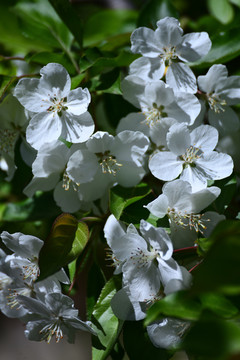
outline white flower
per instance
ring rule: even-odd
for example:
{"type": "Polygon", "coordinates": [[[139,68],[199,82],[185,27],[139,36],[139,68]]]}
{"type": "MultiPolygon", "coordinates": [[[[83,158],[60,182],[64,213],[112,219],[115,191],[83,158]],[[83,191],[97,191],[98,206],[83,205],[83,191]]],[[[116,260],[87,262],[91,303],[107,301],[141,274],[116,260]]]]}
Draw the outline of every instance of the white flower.
{"type": "Polygon", "coordinates": [[[192,191],[192,186],[188,182],[180,180],[174,180],[163,185],[162,192],[164,192],[153,201],[145,206],[151,213],[159,218],[161,218],[168,214],[170,224],[174,223],[184,227],[188,226],[200,232],[206,226],[201,221],[201,216],[199,213],[217,198],[221,191],[218,187],[212,187],[200,190],[194,193],[192,191]]]}
{"type": "MultiPolygon", "coordinates": [[[[128,287],[131,297],[139,302],[147,301],[158,295],[162,284],[165,288],[169,282],[174,279],[186,284],[189,283],[190,276],[186,269],[180,267],[172,258],[173,247],[170,239],[164,229],[160,228],[155,228],[142,219],[139,226],[142,237],[131,223],[128,227],[126,232],[123,236],[123,231],[116,223],[117,221],[112,214],[106,222],[104,229],[105,236],[113,254],[113,258],[117,263],[123,274],[123,284],[128,287]]],[[[174,291],[172,287],[170,291],[174,291]]],[[[179,289],[177,287],[175,291],[179,289]]]]}
{"type": "MultiPolygon", "coordinates": [[[[200,112],[201,106],[197,98],[193,94],[179,93],[174,93],[172,89],[160,80],[145,84],[139,77],[133,76],[128,76],[122,83],[122,89],[124,98],[129,101],[135,106],[141,109],[141,114],[135,114],[135,121],[130,118],[130,113],[124,120],[125,129],[133,130],[133,125],[131,125],[131,121],[137,124],[136,130],[142,131],[150,137],[152,141],[158,145],[165,145],[166,141],[166,134],[170,126],[171,126],[175,123],[185,123],[188,125],[192,125],[200,112]],[[138,85],[137,91],[135,93],[135,84],[141,81],[141,85],[138,85]],[[142,86],[141,92],[140,90],[140,86],[142,86]]],[[[121,120],[118,126],[118,131],[124,129],[122,122],[121,120]]]]}
{"type": "Polygon", "coordinates": [[[33,178],[31,182],[25,187],[24,192],[29,197],[33,196],[37,190],[48,191],[54,189],[54,198],[57,204],[61,207],[62,211],[69,212],[75,212],[85,205],[80,200],[78,196],[76,196],[79,184],[74,183],[69,177],[66,169],[69,158],[77,149],[84,148],[84,144],[73,144],[69,149],[62,141],[57,140],[50,143],[44,144],[39,150],[35,159],[32,165],[33,178]]]}
{"type": "Polygon", "coordinates": [[[198,81],[199,89],[205,93],[206,99],[209,105],[208,117],[209,123],[213,126],[217,128],[221,135],[226,135],[226,133],[234,132],[240,128],[240,124],[238,116],[236,113],[229,105],[237,105],[240,101],[240,76],[232,76],[228,77],[228,72],[226,66],[220,64],[216,64],[210,68],[205,76],[199,76],[198,81]]]}
{"type": "Polygon", "coordinates": [[[31,313],[31,320],[27,323],[25,333],[26,337],[30,340],[39,341],[45,340],[49,343],[54,335],[58,343],[63,337],[63,335],[67,335],[68,341],[74,343],[75,331],[79,330],[87,331],[95,335],[95,332],[92,328],[90,322],[84,322],[78,318],[78,310],[74,308],[73,302],[71,298],[58,292],[58,293],[47,293],[42,301],[24,296],[18,296],[18,302],[27,309],[27,311],[31,313]]]}
{"type": "Polygon", "coordinates": [[[0,167],[2,170],[7,172],[7,176],[6,180],[10,181],[12,178],[16,169],[14,161],[14,151],[15,145],[19,137],[25,132],[25,128],[28,122],[24,109],[17,100],[16,98],[9,94],[3,101],[0,105],[0,167]]]}
{"type": "Polygon", "coordinates": [[[148,335],[150,339],[154,346],[161,348],[167,349],[176,347],[181,341],[181,339],[189,327],[190,323],[186,321],[178,319],[170,318],[165,318],[146,327],[147,328],[148,335]]]}
{"type": "Polygon", "coordinates": [[[127,131],[123,131],[114,137],[106,132],[99,131],[92,136],[86,143],[86,149],[76,151],[70,158],[66,170],[70,179],[79,184],[78,193],[81,200],[88,201],[92,201],[100,198],[115,182],[125,187],[129,187],[134,186],[139,183],[145,174],[144,163],[144,157],[149,145],[149,140],[145,135],[139,132],[127,131]]]}
{"type": "Polygon", "coordinates": [[[213,151],[217,144],[218,140],[218,133],[216,129],[208,125],[201,125],[190,132],[185,124],[175,124],[170,129],[167,135],[167,144],[170,151],[158,152],[151,157],[149,161],[149,168],[153,175],[159,179],[166,181],[170,181],[176,178],[180,175],[180,179],[187,181],[191,184],[193,193],[207,187],[207,180],[218,180],[229,176],[233,170],[233,161],[229,155],[213,151]]]}
{"type": "Polygon", "coordinates": [[[183,36],[183,31],[177,19],[167,17],[157,22],[157,29],[154,31],[145,27],[141,27],[135,30],[131,36],[131,48],[132,52],[141,54],[145,57],[134,61],[130,67],[130,73],[148,79],[157,80],[163,76],[166,70],[166,81],[174,90],[195,93],[197,90],[196,80],[194,75],[190,68],[185,64],[175,61],[180,60],[184,62],[193,62],[198,60],[207,54],[211,47],[211,42],[206,32],[187,34],[183,36]]]}
{"type": "Polygon", "coordinates": [[[86,111],[90,102],[90,95],[88,89],[78,88],[70,91],[71,85],[71,80],[69,75],[66,70],[62,65],[54,63],[49,63],[40,70],[41,79],[30,79],[24,78],[20,80],[14,90],[14,94],[22,105],[29,111],[35,113],[27,128],[26,134],[27,140],[35,149],[39,149],[44,144],[57,140],[60,136],[70,142],[75,143],[86,141],[94,131],[94,124],[91,115],[86,111]]]}
{"type": "MultiPolygon", "coordinates": [[[[209,229],[212,228],[212,217],[210,218],[204,214],[200,214],[201,211],[212,203],[219,195],[221,191],[218,187],[212,187],[200,190],[194,193],[192,191],[192,187],[188,182],[180,180],[176,180],[164,184],[162,191],[163,193],[145,207],[154,215],[161,218],[167,215],[169,219],[171,232],[171,238],[175,248],[179,248],[183,247],[192,246],[197,237],[197,232],[199,231],[206,236],[206,231],[210,234],[209,229]]],[[[213,220],[214,226],[216,225],[215,219],[213,220]]]]}

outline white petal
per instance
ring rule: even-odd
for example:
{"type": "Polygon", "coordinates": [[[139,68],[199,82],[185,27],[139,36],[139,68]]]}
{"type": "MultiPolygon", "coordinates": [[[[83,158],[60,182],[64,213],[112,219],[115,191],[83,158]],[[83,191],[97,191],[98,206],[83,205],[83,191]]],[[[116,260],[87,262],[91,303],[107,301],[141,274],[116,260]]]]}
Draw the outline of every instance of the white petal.
{"type": "Polygon", "coordinates": [[[72,186],[70,186],[68,190],[65,190],[62,185],[62,182],[59,182],[56,187],[54,191],[54,199],[63,212],[68,212],[73,213],[77,211],[81,208],[81,202],[78,197],[76,192],[72,186]]]}
{"type": "Polygon", "coordinates": [[[96,155],[86,149],[87,150],[79,150],[73,153],[69,159],[67,166],[66,171],[70,178],[76,183],[83,184],[81,183],[86,183],[92,180],[93,180],[94,177],[98,169],[99,165],[96,155]]]}
{"type": "Polygon", "coordinates": [[[181,45],[177,48],[178,56],[181,60],[189,62],[194,62],[198,60],[204,56],[208,53],[210,49],[212,44],[210,39],[208,33],[204,32],[200,32],[196,33],[192,33],[184,35],[182,41],[181,45]]]}
{"type": "Polygon", "coordinates": [[[197,88],[196,79],[194,74],[188,65],[181,63],[172,63],[169,67],[166,74],[166,82],[169,86],[173,88],[174,91],[179,92],[184,92],[191,93],[193,94],[197,92],[197,88]]]}
{"type": "Polygon", "coordinates": [[[32,147],[38,150],[40,149],[40,147],[46,143],[49,143],[58,139],[61,133],[62,129],[62,124],[60,119],[58,115],[54,113],[50,112],[41,112],[43,113],[36,114],[31,120],[27,128],[26,133],[26,138],[32,147]]]}
{"type": "Polygon", "coordinates": [[[157,28],[155,32],[155,37],[161,45],[161,47],[169,47],[178,45],[181,42],[182,38],[183,31],[180,25],[178,20],[172,17],[165,17],[157,22],[157,28]]]}
{"type": "Polygon", "coordinates": [[[89,112],[87,112],[87,111],[80,115],[73,115],[65,111],[62,116],[62,129],[61,136],[68,141],[74,143],[81,143],[87,141],[94,131],[94,127],[95,127],[93,120],[89,112]]]}
{"type": "Polygon", "coordinates": [[[142,57],[137,59],[130,64],[129,70],[129,74],[131,75],[135,75],[141,78],[144,82],[148,82],[154,80],[158,80],[163,77],[165,70],[165,65],[163,61],[159,57],[155,58],[148,58],[142,57]]]}
{"type": "Polygon", "coordinates": [[[160,45],[157,38],[155,38],[155,34],[154,31],[148,28],[144,27],[140,27],[133,32],[131,36],[131,51],[134,53],[139,53],[147,57],[152,57],[154,58],[158,56],[160,52],[160,48],[159,50],[160,45]]]}
{"type": "Polygon", "coordinates": [[[68,113],[69,112],[74,115],[80,115],[86,112],[91,99],[90,93],[89,92],[87,88],[83,89],[82,88],[78,88],[71,91],[70,92],[67,98],[67,102],[66,105],[68,109],[68,113]]]}
{"type": "Polygon", "coordinates": [[[201,125],[193,130],[190,135],[191,139],[191,143],[194,147],[199,148],[204,152],[208,152],[214,150],[218,142],[218,134],[217,130],[213,127],[208,125],[201,125]]]}
{"type": "Polygon", "coordinates": [[[46,90],[44,91],[50,91],[53,93],[60,90],[61,95],[61,99],[67,97],[71,87],[71,79],[68,73],[65,68],[61,65],[57,63],[48,63],[47,65],[43,67],[40,71],[41,76],[42,76],[39,83],[39,90],[44,89],[46,90]]]}
{"type": "Polygon", "coordinates": [[[202,76],[199,76],[197,80],[200,90],[206,93],[211,93],[215,91],[216,87],[220,84],[220,86],[225,83],[228,73],[227,69],[225,65],[218,64],[214,64],[216,65],[211,66],[206,75],[202,76]]]}
{"type": "Polygon", "coordinates": [[[170,181],[176,178],[181,173],[183,166],[182,167],[182,162],[178,160],[178,157],[170,152],[158,152],[158,153],[152,156],[149,161],[149,168],[153,175],[157,178],[161,180],[168,181],[170,181]]]}
{"type": "Polygon", "coordinates": [[[145,318],[146,314],[142,310],[139,302],[136,300],[131,299],[129,292],[126,287],[118,291],[114,296],[111,301],[111,306],[114,313],[119,319],[124,320],[140,320],[144,318],[145,318]]]}
{"type": "Polygon", "coordinates": [[[162,194],[156,198],[156,199],[145,206],[151,213],[159,218],[163,218],[167,213],[168,205],[169,205],[167,196],[163,194],[162,194]]]}
{"type": "Polygon", "coordinates": [[[189,148],[191,144],[191,140],[189,131],[185,123],[182,124],[175,124],[170,128],[168,133],[167,134],[167,143],[168,147],[172,153],[176,155],[180,155],[184,154],[187,149],[188,148],[189,148]]]}

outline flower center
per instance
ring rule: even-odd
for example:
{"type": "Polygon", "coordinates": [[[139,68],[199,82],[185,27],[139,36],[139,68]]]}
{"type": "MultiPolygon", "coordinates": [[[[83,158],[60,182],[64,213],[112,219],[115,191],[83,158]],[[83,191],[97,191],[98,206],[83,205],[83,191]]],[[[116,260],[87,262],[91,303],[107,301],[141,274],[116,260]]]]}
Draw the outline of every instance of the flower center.
{"type": "Polygon", "coordinates": [[[113,155],[110,154],[110,151],[106,151],[104,154],[100,153],[96,154],[99,158],[99,161],[98,161],[102,169],[102,171],[104,174],[108,173],[114,175],[112,176],[116,176],[116,174],[119,169],[122,165],[123,164],[118,163],[116,159],[113,155]]]}
{"type": "Polygon", "coordinates": [[[146,116],[146,119],[144,121],[149,127],[153,126],[161,120],[162,118],[167,117],[167,113],[164,112],[164,106],[157,107],[157,106],[154,102],[153,107],[153,108],[148,110],[142,113],[146,116]]]}
{"type": "Polygon", "coordinates": [[[203,153],[200,149],[193,146],[189,146],[191,147],[187,148],[185,154],[184,154],[180,156],[180,160],[184,161],[185,165],[190,165],[194,166],[194,162],[201,157],[202,153],[203,153]]]}
{"type": "Polygon", "coordinates": [[[42,334],[43,334],[43,336],[41,340],[45,340],[49,344],[51,340],[55,333],[56,343],[58,343],[63,337],[63,333],[60,326],[60,319],[58,319],[53,323],[51,323],[42,328],[39,333],[42,334]]]}
{"type": "Polygon", "coordinates": [[[17,298],[18,295],[21,295],[29,297],[31,296],[32,291],[30,288],[24,287],[26,288],[20,288],[8,289],[10,295],[6,296],[7,301],[7,305],[13,308],[19,305],[17,298]]]}
{"type": "Polygon", "coordinates": [[[40,272],[40,270],[38,264],[38,260],[35,256],[33,259],[29,259],[29,265],[24,265],[23,268],[24,269],[23,278],[24,280],[30,277],[34,282],[37,278],[40,272]]]}
{"type": "MultiPolygon", "coordinates": [[[[207,228],[202,220],[202,218],[204,214],[194,214],[190,213],[190,214],[184,212],[178,211],[177,211],[173,208],[169,207],[167,213],[170,220],[174,222],[178,225],[182,227],[189,227],[191,231],[193,229],[197,232],[203,233],[203,231],[207,228]]],[[[209,220],[204,220],[207,221],[209,220]]]]}
{"type": "Polygon", "coordinates": [[[170,47],[165,47],[162,49],[162,53],[158,56],[163,59],[164,62],[167,61],[169,66],[170,65],[171,65],[173,59],[177,59],[176,48],[175,46],[168,46],[170,47]]]}
{"type": "Polygon", "coordinates": [[[62,111],[64,111],[68,109],[67,105],[66,107],[67,98],[58,98],[56,94],[55,93],[53,97],[50,97],[50,102],[51,100],[52,104],[47,110],[49,112],[57,112],[60,117],[62,115],[62,111]]]}
{"type": "Polygon", "coordinates": [[[6,129],[2,129],[4,130],[0,130],[0,155],[13,152],[15,141],[17,136],[17,132],[12,130],[6,129]]]}
{"type": "Polygon", "coordinates": [[[131,254],[130,258],[133,262],[133,264],[137,266],[139,268],[146,266],[157,258],[159,255],[158,251],[154,249],[151,249],[151,251],[146,250],[142,250],[142,249],[138,247],[135,251],[131,252],[131,254]]]}
{"type": "Polygon", "coordinates": [[[224,106],[227,104],[225,100],[220,99],[220,97],[216,94],[212,93],[214,94],[211,94],[207,95],[208,102],[210,107],[213,111],[217,113],[224,112],[225,110],[224,106]]]}
{"type": "Polygon", "coordinates": [[[80,183],[77,183],[75,182],[71,179],[70,178],[68,174],[65,169],[65,172],[63,174],[62,186],[66,192],[67,191],[68,191],[70,187],[71,184],[73,188],[75,190],[73,191],[78,191],[78,187],[80,186],[80,183]]]}

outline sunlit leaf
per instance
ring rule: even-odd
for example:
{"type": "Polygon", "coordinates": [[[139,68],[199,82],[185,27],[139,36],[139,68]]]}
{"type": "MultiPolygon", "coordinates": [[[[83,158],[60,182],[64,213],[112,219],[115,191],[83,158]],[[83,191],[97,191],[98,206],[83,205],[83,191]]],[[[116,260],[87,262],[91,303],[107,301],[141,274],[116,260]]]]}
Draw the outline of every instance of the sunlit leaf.
{"type": "Polygon", "coordinates": [[[84,248],[89,238],[89,232],[88,228],[86,224],[82,222],[78,222],[76,218],[69,214],[61,214],[55,221],[52,227],[50,234],[44,243],[39,255],[40,277],[41,280],[48,276],[53,274],[66,265],[71,262],[79,256],[84,248]]]}

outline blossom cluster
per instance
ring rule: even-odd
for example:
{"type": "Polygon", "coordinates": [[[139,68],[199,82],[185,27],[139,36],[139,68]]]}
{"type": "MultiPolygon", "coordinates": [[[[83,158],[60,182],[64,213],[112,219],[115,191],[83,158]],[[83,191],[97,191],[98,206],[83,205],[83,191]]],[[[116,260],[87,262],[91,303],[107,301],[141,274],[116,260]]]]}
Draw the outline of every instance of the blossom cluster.
{"type": "MultiPolygon", "coordinates": [[[[220,194],[220,188],[212,185],[214,181],[226,178],[232,174],[234,164],[230,155],[218,149],[219,138],[240,128],[238,116],[231,106],[240,103],[240,76],[229,76],[224,65],[213,65],[206,74],[196,78],[188,64],[204,57],[212,46],[207,32],[184,34],[177,19],[167,17],[157,22],[156,31],[142,26],[133,32],[131,38],[131,52],[141,55],[130,66],[128,75],[123,79],[121,86],[123,97],[138,109],[120,120],[114,136],[105,131],[94,131],[95,125],[88,108],[91,98],[89,90],[80,88],[72,90],[70,76],[62,65],[50,62],[40,70],[40,78],[25,78],[20,80],[14,90],[0,105],[0,115],[4,114],[0,144],[1,168],[7,171],[9,181],[15,172],[14,157],[14,146],[19,136],[23,138],[22,157],[32,168],[33,178],[23,191],[26,196],[33,197],[37,191],[53,191],[55,202],[63,212],[91,211],[96,215],[103,214],[108,217],[104,227],[104,233],[109,250],[110,258],[115,268],[114,275],[122,275],[122,289],[115,294],[111,303],[114,314],[121,320],[140,320],[145,317],[149,306],[171,293],[190,287],[192,279],[190,269],[180,266],[174,258],[174,250],[194,246],[199,234],[208,237],[217,223],[224,219],[223,215],[210,211],[202,213],[220,194]],[[150,214],[159,219],[167,217],[169,225],[167,230],[142,219],[138,230],[134,225],[118,221],[108,210],[109,190],[117,185],[127,188],[137,186],[147,174],[158,183],[158,193],[153,201],[145,205],[150,214]],[[15,109],[16,115],[10,112],[11,107],[15,109]],[[95,205],[98,199],[100,207],[95,205]]],[[[38,255],[43,242],[37,238],[19,233],[11,234],[3,232],[1,236],[3,243],[13,252],[10,256],[1,251],[0,268],[0,310],[9,317],[17,317],[26,323],[26,336],[31,340],[50,340],[54,333],[58,342],[65,332],[69,341],[73,343],[75,330],[79,329],[95,333],[90,323],[81,321],[71,299],[62,293],[60,283],[69,281],[63,270],[42,281],[36,282],[39,273],[38,255]]],[[[165,318],[148,326],[147,331],[154,346],[166,348],[175,346],[189,326],[189,322],[165,318]]]]}

